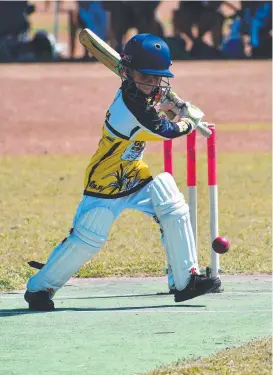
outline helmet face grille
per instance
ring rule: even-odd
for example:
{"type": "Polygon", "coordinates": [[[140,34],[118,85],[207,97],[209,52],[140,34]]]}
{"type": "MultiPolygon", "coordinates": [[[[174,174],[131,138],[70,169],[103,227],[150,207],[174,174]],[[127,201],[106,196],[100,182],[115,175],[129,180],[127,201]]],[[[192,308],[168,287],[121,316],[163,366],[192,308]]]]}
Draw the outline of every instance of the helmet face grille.
{"type": "Polygon", "coordinates": [[[125,68],[124,73],[121,78],[123,82],[122,87],[123,92],[133,101],[137,101],[140,105],[141,102],[144,106],[145,111],[157,105],[159,101],[164,100],[164,99],[171,89],[171,86],[168,77],[161,77],[160,83],[156,86],[148,83],[140,82],[134,79],[132,75],[132,70],[129,68],[125,68]],[[147,87],[149,85],[152,89],[149,94],[145,94],[140,88],[142,85],[147,87]]]}

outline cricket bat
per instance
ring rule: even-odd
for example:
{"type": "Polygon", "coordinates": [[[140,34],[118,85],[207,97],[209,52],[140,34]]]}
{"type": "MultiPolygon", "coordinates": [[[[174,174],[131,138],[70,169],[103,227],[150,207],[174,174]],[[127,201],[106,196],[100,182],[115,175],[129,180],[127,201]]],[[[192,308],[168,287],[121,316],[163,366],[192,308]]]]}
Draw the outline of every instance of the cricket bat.
{"type": "MultiPolygon", "coordinates": [[[[121,76],[122,67],[121,64],[121,58],[118,52],[117,52],[106,43],[93,32],[86,28],[80,31],[79,37],[80,43],[96,58],[117,75],[121,76]]],[[[209,138],[211,134],[211,130],[200,122],[197,128],[200,133],[207,138],[209,138]]],[[[176,97],[180,104],[180,108],[185,103],[181,98],[176,97]]],[[[179,108],[177,108],[177,113],[175,114],[179,114],[179,108]]],[[[175,108],[171,111],[175,112],[175,108]]],[[[168,98],[171,100],[171,97],[168,98]]]]}

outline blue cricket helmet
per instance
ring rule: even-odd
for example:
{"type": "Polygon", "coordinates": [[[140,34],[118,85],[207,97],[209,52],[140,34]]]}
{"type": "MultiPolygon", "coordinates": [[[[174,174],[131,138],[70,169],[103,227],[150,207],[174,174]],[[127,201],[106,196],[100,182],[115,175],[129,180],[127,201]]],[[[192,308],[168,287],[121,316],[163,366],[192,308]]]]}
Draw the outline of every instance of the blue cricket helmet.
{"type": "Polygon", "coordinates": [[[156,75],[171,78],[175,76],[170,72],[169,68],[172,64],[170,56],[170,51],[168,46],[165,41],[158,37],[152,34],[137,34],[128,41],[121,56],[123,65],[129,68],[134,69],[142,73],[147,74],[156,75]]]}

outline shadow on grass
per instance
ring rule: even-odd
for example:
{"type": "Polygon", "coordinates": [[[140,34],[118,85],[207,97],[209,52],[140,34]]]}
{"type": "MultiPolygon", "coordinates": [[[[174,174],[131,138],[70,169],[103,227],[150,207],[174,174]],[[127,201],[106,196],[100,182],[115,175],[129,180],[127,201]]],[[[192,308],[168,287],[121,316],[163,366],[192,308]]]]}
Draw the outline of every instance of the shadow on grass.
{"type": "MultiPolygon", "coordinates": [[[[207,306],[205,305],[154,305],[149,306],[135,306],[123,307],[101,308],[78,308],[74,307],[64,308],[57,308],[49,313],[68,312],[97,312],[120,311],[134,311],[154,309],[171,308],[179,309],[188,308],[203,308],[207,306]]],[[[50,312],[37,311],[33,311],[26,309],[2,309],[0,312],[0,317],[6,317],[20,315],[39,314],[44,313],[48,313],[50,312]]]]}

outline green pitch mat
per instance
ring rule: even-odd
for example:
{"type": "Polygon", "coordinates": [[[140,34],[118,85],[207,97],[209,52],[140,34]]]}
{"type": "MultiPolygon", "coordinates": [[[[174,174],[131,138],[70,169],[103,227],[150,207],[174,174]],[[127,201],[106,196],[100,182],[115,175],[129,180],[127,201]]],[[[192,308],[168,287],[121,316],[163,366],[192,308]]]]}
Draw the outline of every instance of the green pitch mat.
{"type": "Polygon", "coordinates": [[[186,358],[209,355],[224,348],[242,344],[256,338],[269,336],[271,332],[271,276],[223,276],[224,293],[204,296],[179,304],[174,304],[172,296],[165,294],[167,287],[166,278],[124,279],[111,279],[75,280],[62,289],[55,297],[56,312],[38,313],[29,312],[23,299],[23,292],[4,293],[0,295],[0,330],[1,334],[0,347],[0,374],[6,375],[13,374],[24,375],[55,374],[133,375],[143,373],[162,365],[186,358]]]}

